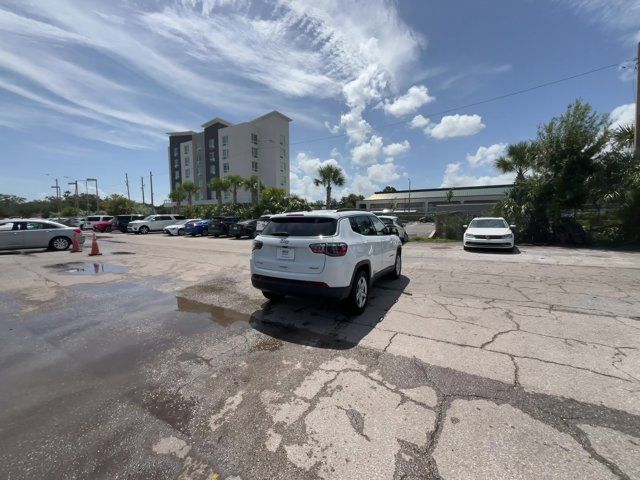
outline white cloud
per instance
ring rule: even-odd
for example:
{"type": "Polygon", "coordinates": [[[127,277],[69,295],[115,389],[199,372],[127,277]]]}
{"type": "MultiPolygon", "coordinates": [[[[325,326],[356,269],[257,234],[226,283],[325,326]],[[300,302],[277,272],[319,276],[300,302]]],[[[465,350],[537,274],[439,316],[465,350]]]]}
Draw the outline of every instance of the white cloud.
{"type": "Polygon", "coordinates": [[[625,31],[638,32],[640,23],[640,0],[555,0],[559,3],[569,6],[585,17],[589,22],[598,22],[610,28],[625,31]]]}
{"type": "Polygon", "coordinates": [[[467,174],[461,171],[461,163],[449,163],[446,167],[441,187],[457,187],[470,186],[489,185],[512,184],[515,178],[515,174],[513,173],[479,176],[475,176],[467,174]]]}
{"type": "Polygon", "coordinates": [[[357,165],[368,165],[376,162],[383,150],[383,143],[381,137],[373,135],[369,141],[356,146],[351,150],[352,158],[352,162],[357,165]]]}
{"type": "Polygon", "coordinates": [[[486,127],[482,122],[482,117],[476,114],[472,115],[464,115],[456,114],[454,115],[444,116],[439,123],[435,124],[428,119],[420,115],[415,116],[410,123],[410,128],[422,128],[425,134],[437,139],[442,139],[455,137],[475,135],[486,127]]]}
{"type": "Polygon", "coordinates": [[[408,140],[404,140],[403,142],[399,143],[394,143],[384,146],[383,151],[385,155],[393,157],[407,152],[412,148],[408,140]]]}
{"type": "Polygon", "coordinates": [[[422,106],[430,102],[435,100],[435,97],[431,96],[427,88],[423,85],[419,85],[417,86],[413,86],[408,89],[407,93],[399,97],[392,101],[385,101],[383,107],[385,112],[394,116],[399,117],[414,112],[422,106]]]}
{"type": "Polygon", "coordinates": [[[370,165],[367,169],[367,176],[373,184],[380,184],[386,182],[392,182],[398,180],[402,176],[398,173],[396,165],[392,162],[388,163],[370,165]]]}
{"type": "Polygon", "coordinates": [[[504,155],[508,144],[502,143],[497,143],[488,147],[480,146],[474,155],[468,154],[466,157],[467,162],[473,167],[484,165],[493,165],[496,159],[504,155]]]}
{"type": "Polygon", "coordinates": [[[613,109],[610,115],[610,119],[612,123],[610,128],[616,128],[620,126],[629,125],[635,125],[635,104],[632,103],[628,104],[622,105],[613,109]]]}

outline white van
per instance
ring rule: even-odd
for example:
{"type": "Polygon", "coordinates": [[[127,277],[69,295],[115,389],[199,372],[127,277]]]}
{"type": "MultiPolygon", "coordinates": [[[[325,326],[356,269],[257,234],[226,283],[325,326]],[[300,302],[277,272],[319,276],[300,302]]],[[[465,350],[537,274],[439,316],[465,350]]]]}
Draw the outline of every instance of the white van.
{"type": "Polygon", "coordinates": [[[107,221],[111,221],[114,217],[113,216],[103,215],[98,215],[94,216],[87,216],[85,220],[84,224],[81,228],[85,229],[92,230],[94,225],[99,222],[107,221]]]}

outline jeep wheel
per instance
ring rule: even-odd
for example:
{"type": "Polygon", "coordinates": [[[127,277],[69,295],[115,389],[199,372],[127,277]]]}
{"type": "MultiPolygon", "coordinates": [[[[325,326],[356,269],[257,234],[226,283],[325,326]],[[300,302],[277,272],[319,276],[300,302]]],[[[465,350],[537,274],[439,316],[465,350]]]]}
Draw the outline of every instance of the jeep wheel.
{"type": "Polygon", "coordinates": [[[396,255],[394,267],[394,269],[390,275],[391,279],[396,279],[400,278],[401,274],[402,265],[401,254],[399,250],[396,255]]]}
{"type": "Polygon", "coordinates": [[[271,292],[266,291],[262,291],[262,293],[269,301],[274,302],[282,301],[285,297],[284,295],[278,294],[271,292]]]}
{"type": "Polygon", "coordinates": [[[346,302],[350,312],[356,315],[363,313],[366,308],[368,302],[369,284],[368,277],[364,269],[359,269],[355,276],[349,296],[346,302]]]}

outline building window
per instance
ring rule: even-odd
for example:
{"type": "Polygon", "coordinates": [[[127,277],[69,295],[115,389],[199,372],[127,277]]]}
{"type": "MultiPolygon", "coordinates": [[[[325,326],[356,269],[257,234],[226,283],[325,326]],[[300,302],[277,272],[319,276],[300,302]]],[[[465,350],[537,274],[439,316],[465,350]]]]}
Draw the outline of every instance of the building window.
{"type": "Polygon", "coordinates": [[[223,166],[223,173],[228,173],[229,171],[229,165],[228,163],[224,163],[223,166]]]}
{"type": "Polygon", "coordinates": [[[209,140],[208,144],[210,149],[214,149],[215,147],[215,140],[213,139],[209,139],[209,140]]]}
{"type": "Polygon", "coordinates": [[[258,162],[256,161],[252,161],[252,171],[254,172],[258,172],[258,162]]]}
{"type": "Polygon", "coordinates": [[[189,145],[187,144],[185,144],[183,150],[185,154],[188,154],[189,152],[189,145]]]}
{"type": "Polygon", "coordinates": [[[186,169],[185,170],[185,177],[190,177],[190,169],[188,168],[186,169]]]}
{"type": "Polygon", "coordinates": [[[190,164],[190,159],[189,157],[185,157],[184,160],[184,164],[185,166],[189,166],[190,164]]]}
{"type": "Polygon", "coordinates": [[[229,150],[227,149],[223,149],[223,159],[227,159],[229,156],[229,150]]]}
{"type": "Polygon", "coordinates": [[[179,155],[179,151],[178,147],[174,147],[174,151],[173,153],[174,157],[177,157],[179,155]]]}
{"type": "Polygon", "coordinates": [[[224,200],[229,200],[230,198],[230,193],[227,191],[225,191],[224,194],[224,200]]]}
{"type": "Polygon", "coordinates": [[[180,179],[180,173],[179,171],[175,171],[174,177],[176,180],[180,179]]]}
{"type": "Polygon", "coordinates": [[[210,174],[212,175],[216,175],[216,168],[215,164],[211,164],[213,165],[210,165],[210,174]]]}
{"type": "Polygon", "coordinates": [[[222,142],[223,146],[229,145],[228,144],[228,137],[227,135],[223,135],[222,138],[222,142]]]}
{"type": "Polygon", "coordinates": [[[253,158],[258,158],[258,148],[256,147],[252,147],[252,154],[253,158]]]}
{"type": "Polygon", "coordinates": [[[214,152],[209,152],[209,161],[213,162],[215,160],[215,156],[214,152]]]}
{"type": "Polygon", "coordinates": [[[251,133],[251,143],[256,144],[258,143],[258,138],[257,134],[251,133]]]}

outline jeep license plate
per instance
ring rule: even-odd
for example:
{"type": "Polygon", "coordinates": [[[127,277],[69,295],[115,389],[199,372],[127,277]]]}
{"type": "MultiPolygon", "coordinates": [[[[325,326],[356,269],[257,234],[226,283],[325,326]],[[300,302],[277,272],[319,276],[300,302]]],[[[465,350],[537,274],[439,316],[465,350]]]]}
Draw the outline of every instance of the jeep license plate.
{"type": "Polygon", "coordinates": [[[277,249],[277,258],[279,259],[290,260],[294,260],[294,249],[289,247],[281,247],[277,249]]]}

